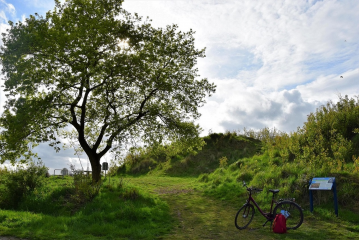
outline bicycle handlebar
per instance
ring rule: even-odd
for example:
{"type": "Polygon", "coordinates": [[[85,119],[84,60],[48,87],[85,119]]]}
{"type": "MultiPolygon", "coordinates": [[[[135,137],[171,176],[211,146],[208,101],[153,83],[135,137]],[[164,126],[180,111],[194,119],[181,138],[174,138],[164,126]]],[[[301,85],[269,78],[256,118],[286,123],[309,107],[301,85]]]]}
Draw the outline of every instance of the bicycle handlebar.
{"type": "Polygon", "coordinates": [[[261,189],[251,187],[246,189],[248,190],[246,191],[255,191],[260,192],[264,190],[262,189],[261,189]]]}
{"type": "Polygon", "coordinates": [[[246,183],[245,182],[244,180],[243,182],[243,186],[247,188],[247,191],[255,191],[260,192],[264,190],[262,189],[260,189],[252,187],[247,187],[246,183]]]}

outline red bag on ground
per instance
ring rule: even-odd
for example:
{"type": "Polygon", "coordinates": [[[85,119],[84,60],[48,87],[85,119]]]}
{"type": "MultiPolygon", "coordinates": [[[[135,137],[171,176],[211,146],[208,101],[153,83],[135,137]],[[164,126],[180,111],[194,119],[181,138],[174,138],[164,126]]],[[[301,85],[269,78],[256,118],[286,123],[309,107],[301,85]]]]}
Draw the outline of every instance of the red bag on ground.
{"type": "Polygon", "coordinates": [[[280,213],[278,214],[277,214],[273,222],[272,229],[273,227],[273,232],[276,233],[286,233],[287,229],[286,228],[286,220],[285,216],[280,213]]]}

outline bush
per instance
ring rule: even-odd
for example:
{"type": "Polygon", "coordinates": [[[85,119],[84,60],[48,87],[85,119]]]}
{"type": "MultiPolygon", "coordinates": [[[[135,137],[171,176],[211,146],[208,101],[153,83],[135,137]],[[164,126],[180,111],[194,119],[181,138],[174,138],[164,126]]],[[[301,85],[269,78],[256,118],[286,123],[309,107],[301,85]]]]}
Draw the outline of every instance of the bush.
{"type": "Polygon", "coordinates": [[[76,170],[74,165],[70,165],[70,168],[72,172],[74,181],[74,186],[75,190],[73,194],[71,194],[70,201],[69,203],[78,206],[92,200],[98,193],[102,184],[102,180],[97,183],[92,183],[92,179],[90,174],[86,174],[81,170],[76,170]]]}
{"type": "Polygon", "coordinates": [[[9,171],[2,171],[3,174],[2,179],[3,188],[0,189],[0,206],[4,208],[16,208],[23,198],[28,195],[36,189],[41,187],[44,183],[46,175],[48,168],[40,161],[35,164],[35,163],[31,161],[27,165],[27,167],[20,165],[17,166],[17,170],[9,171]]]}
{"type": "Polygon", "coordinates": [[[312,170],[323,168],[328,171],[341,171],[346,163],[353,163],[353,158],[359,155],[359,98],[340,97],[338,103],[329,102],[325,105],[317,109],[315,113],[310,113],[303,127],[296,130],[298,131],[288,134],[283,132],[272,130],[266,128],[258,132],[251,131],[247,131],[248,134],[257,138],[264,142],[264,149],[271,158],[280,158],[284,162],[301,161],[312,167],[312,170]]]}
{"type": "Polygon", "coordinates": [[[219,161],[219,166],[222,168],[226,167],[228,165],[228,161],[227,157],[223,156],[225,157],[220,158],[219,161]]]}

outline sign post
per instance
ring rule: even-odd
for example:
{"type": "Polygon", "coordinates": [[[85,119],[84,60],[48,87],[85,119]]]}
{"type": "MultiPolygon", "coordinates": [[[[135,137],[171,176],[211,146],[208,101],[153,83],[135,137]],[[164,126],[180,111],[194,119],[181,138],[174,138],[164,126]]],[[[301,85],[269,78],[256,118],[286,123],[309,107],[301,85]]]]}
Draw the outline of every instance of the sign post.
{"type": "Polygon", "coordinates": [[[310,211],[313,212],[313,192],[311,191],[318,190],[331,190],[333,191],[334,199],[334,203],[335,213],[338,218],[338,205],[336,188],[336,184],[335,177],[325,177],[323,178],[313,178],[309,183],[310,211]]]}
{"type": "Polygon", "coordinates": [[[106,171],[105,172],[105,178],[106,176],[106,172],[108,169],[108,163],[107,162],[103,162],[102,165],[102,170],[106,171]]]}

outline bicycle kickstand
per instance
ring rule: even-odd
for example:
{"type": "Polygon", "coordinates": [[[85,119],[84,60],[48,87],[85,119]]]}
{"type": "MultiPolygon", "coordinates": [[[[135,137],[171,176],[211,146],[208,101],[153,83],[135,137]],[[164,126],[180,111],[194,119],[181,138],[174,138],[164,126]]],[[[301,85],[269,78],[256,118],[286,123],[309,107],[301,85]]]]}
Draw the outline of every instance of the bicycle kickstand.
{"type": "Polygon", "coordinates": [[[264,227],[267,223],[268,222],[272,220],[267,220],[262,226],[264,227]]]}

